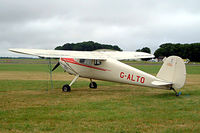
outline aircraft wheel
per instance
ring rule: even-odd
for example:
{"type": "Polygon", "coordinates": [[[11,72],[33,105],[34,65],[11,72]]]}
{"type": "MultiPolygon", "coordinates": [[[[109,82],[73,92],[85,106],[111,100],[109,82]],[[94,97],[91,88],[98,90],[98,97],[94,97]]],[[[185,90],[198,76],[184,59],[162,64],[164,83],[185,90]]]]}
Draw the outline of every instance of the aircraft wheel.
{"type": "Polygon", "coordinates": [[[91,82],[89,85],[90,88],[96,89],[97,87],[97,86],[96,82],[91,82]]]}
{"type": "Polygon", "coordinates": [[[63,86],[62,89],[63,92],[70,92],[71,91],[71,87],[67,84],[63,86]]]}

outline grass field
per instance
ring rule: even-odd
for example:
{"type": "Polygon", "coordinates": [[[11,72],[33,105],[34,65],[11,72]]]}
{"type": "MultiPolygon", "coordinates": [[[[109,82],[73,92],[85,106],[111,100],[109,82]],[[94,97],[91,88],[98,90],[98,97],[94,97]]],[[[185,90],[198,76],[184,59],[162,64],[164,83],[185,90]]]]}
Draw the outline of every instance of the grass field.
{"type": "MultiPolygon", "coordinates": [[[[176,97],[173,92],[164,90],[116,83],[100,81],[96,81],[98,84],[98,89],[88,89],[89,80],[81,78],[72,86],[72,93],[63,93],[60,88],[64,83],[69,82],[73,79],[73,76],[67,74],[60,68],[53,73],[53,78],[54,88],[52,89],[49,82],[48,67],[46,63],[41,63],[41,61],[34,60],[34,63],[29,62],[29,64],[24,63],[24,59],[22,62],[14,60],[8,60],[11,62],[0,62],[0,132],[51,132],[55,133],[66,132],[74,133],[81,132],[94,133],[92,132],[103,133],[122,133],[145,132],[200,132],[200,66],[187,66],[187,79],[186,84],[182,90],[182,94],[180,97],[176,97]]],[[[159,64],[153,65],[137,65],[135,67],[155,75],[161,66],[159,64]]]]}

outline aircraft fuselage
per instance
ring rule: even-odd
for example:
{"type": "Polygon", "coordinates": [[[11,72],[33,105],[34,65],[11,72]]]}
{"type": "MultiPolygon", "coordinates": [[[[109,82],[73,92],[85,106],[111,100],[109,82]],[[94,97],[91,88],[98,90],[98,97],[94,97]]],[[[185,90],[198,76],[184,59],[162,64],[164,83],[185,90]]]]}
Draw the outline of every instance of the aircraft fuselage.
{"type": "Polygon", "coordinates": [[[159,79],[154,76],[135,68],[116,60],[112,59],[102,60],[104,61],[96,60],[85,60],[81,59],[65,58],[60,58],[59,62],[66,72],[67,72],[74,75],[78,75],[81,77],[93,79],[108,81],[123,83],[130,84],[146,86],[158,88],[169,89],[168,87],[164,86],[156,86],[151,83],[154,81],[160,81],[160,79],[159,79]]]}

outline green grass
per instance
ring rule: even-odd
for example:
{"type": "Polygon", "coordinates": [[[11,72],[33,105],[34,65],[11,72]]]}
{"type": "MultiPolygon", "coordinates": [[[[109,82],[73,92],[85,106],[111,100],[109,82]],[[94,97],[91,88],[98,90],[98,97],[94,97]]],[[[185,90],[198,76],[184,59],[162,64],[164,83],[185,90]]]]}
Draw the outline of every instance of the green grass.
{"type": "MultiPolygon", "coordinates": [[[[70,93],[63,93],[57,89],[51,89],[47,92],[44,87],[39,90],[32,87],[32,90],[11,91],[1,92],[0,98],[1,102],[0,119],[0,132],[75,132],[107,132],[112,133],[131,132],[196,132],[200,130],[200,105],[199,101],[200,91],[195,91],[199,89],[199,86],[194,86],[190,89],[185,86],[182,97],[175,97],[173,93],[168,91],[154,89],[143,87],[134,87],[123,85],[102,86],[96,90],[87,89],[86,84],[82,87],[78,86],[74,86],[74,90],[70,93]]],[[[38,85],[35,81],[32,85],[38,85]]]]}
{"type": "MultiPolygon", "coordinates": [[[[0,64],[0,71],[34,71],[32,72],[36,71],[43,72],[48,72],[49,69],[48,64],[0,64]]],[[[159,69],[160,69],[161,65],[131,65],[134,67],[141,70],[149,73],[154,74],[158,73],[159,69]]],[[[198,66],[186,65],[186,68],[187,74],[200,74],[200,66],[198,66]]],[[[60,67],[57,67],[59,68],[55,70],[58,72],[63,72],[63,69],[60,67]]],[[[52,64],[52,67],[54,67],[54,64],[52,64]]]]}
{"type": "MultiPolygon", "coordinates": [[[[50,83],[46,79],[42,80],[0,80],[0,132],[10,133],[15,132],[24,132],[28,133],[49,132],[55,133],[66,132],[75,133],[79,132],[94,133],[114,133],[155,132],[173,133],[176,132],[200,132],[200,84],[199,80],[200,76],[200,66],[187,66],[187,71],[188,73],[186,85],[182,89],[182,94],[180,97],[176,97],[172,91],[122,84],[101,81],[97,81],[98,85],[98,89],[89,89],[88,85],[89,81],[85,80],[81,80],[75,83],[72,87],[72,92],[68,93],[63,93],[61,90],[61,86],[67,82],[68,83],[71,81],[61,81],[55,80],[53,90],[50,86],[50,83]]],[[[0,64],[0,77],[1,75],[1,71],[20,71],[22,74],[28,71],[35,72],[47,72],[47,65],[39,64],[0,64]]],[[[136,67],[147,72],[154,74],[159,70],[160,66],[158,65],[133,65],[136,67]]],[[[60,67],[56,72],[63,71],[60,67]]]]}
{"type": "Polygon", "coordinates": [[[200,66],[186,66],[187,75],[188,74],[200,74],[200,66]]]}
{"type": "MultiPolygon", "coordinates": [[[[134,65],[132,66],[141,70],[149,73],[154,74],[158,73],[159,69],[160,69],[161,65],[134,65]]],[[[187,74],[200,74],[200,66],[198,66],[186,65],[186,70],[187,74]]]]}
{"type": "MultiPolygon", "coordinates": [[[[52,89],[51,84],[49,80],[0,80],[0,92],[11,91],[16,91],[33,90],[45,90],[52,89]]],[[[88,87],[89,85],[89,80],[87,81],[78,81],[73,84],[73,88],[88,87]]],[[[54,89],[58,88],[62,88],[62,85],[66,84],[67,82],[68,84],[72,81],[53,81],[53,87],[54,89]]],[[[118,84],[118,83],[107,82],[103,81],[98,81],[98,85],[101,86],[110,86],[118,84]]]]}
{"type": "MultiPolygon", "coordinates": [[[[42,72],[46,72],[50,69],[49,68],[48,64],[0,64],[0,71],[34,71],[32,72],[37,71],[42,72]]],[[[60,72],[64,70],[60,67],[59,66],[57,70],[56,68],[56,71],[60,71],[60,72]]],[[[52,67],[54,67],[54,64],[52,64],[52,67]]]]}

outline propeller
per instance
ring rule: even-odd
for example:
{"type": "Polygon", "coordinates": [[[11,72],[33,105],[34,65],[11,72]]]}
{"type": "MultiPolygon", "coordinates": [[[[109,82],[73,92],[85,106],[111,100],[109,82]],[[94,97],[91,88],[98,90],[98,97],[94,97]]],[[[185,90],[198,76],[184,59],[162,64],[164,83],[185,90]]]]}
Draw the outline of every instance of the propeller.
{"type": "Polygon", "coordinates": [[[60,65],[59,61],[54,67],[52,70],[53,71],[60,65]]]}

